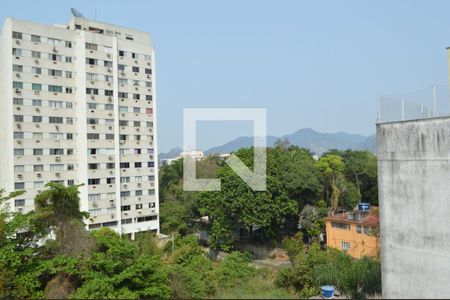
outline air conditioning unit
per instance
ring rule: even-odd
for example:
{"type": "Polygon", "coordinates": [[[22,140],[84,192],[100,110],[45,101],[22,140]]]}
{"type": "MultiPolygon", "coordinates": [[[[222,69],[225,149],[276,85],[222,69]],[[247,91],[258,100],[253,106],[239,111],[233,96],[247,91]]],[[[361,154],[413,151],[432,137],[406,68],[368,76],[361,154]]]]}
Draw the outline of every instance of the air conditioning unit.
{"type": "Polygon", "coordinates": [[[157,212],[153,209],[150,211],[153,213],[157,212]]]}
{"type": "Polygon", "coordinates": [[[21,140],[17,140],[17,144],[22,144],[22,141],[21,140]]]}
{"type": "Polygon", "coordinates": [[[109,86],[111,86],[111,83],[109,82],[106,84],[109,86]]]}
{"type": "Polygon", "coordinates": [[[150,79],[150,75],[147,75],[147,78],[150,79]]]}
{"type": "Polygon", "coordinates": [[[54,53],[58,52],[57,48],[55,47],[53,47],[53,52],[56,52],[54,53]]]}
{"type": "Polygon", "coordinates": [[[40,91],[35,91],[34,93],[35,95],[39,95],[40,93],[40,91]]]}
{"type": "Polygon", "coordinates": [[[123,214],[126,216],[128,216],[128,213],[126,212],[123,214]]]}
{"type": "Polygon", "coordinates": [[[15,92],[18,94],[22,93],[21,92],[21,89],[17,88],[16,88],[15,92]]]}
{"type": "Polygon", "coordinates": [[[114,172],[112,171],[108,171],[110,172],[108,173],[112,175],[114,172]]]}
{"type": "Polygon", "coordinates": [[[111,58],[111,54],[108,53],[107,56],[109,58],[111,58]]]}
{"type": "Polygon", "coordinates": [[[20,173],[18,174],[17,175],[18,178],[23,178],[23,174],[20,173]]]}
{"type": "MultiPolygon", "coordinates": [[[[40,143],[40,140],[36,140],[36,143],[40,143]]],[[[59,141],[58,140],[58,142],[59,142],[59,141]]]]}
{"type": "Polygon", "coordinates": [[[115,215],[113,214],[111,214],[111,218],[114,219],[115,215]]]}
{"type": "Polygon", "coordinates": [[[40,178],[42,177],[42,174],[41,173],[37,173],[37,177],[40,178]]]}
{"type": "Polygon", "coordinates": [[[109,95],[108,100],[112,100],[112,97],[110,96],[109,95]]]}
{"type": "Polygon", "coordinates": [[[112,130],[114,128],[111,126],[109,126],[109,130],[112,130]]]}
{"type": "Polygon", "coordinates": [[[60,160],[61,162],[61,157],[57,156],[56,158],[55,156],[55,160],[59,162],[60,160]]]}
{"type": "Polygon", "coordinates": [[[93,95],[91,95],[91,99],[95,99],[95,96],[93,95]]]}
{"type": "Polygon", "coordinates": [[[136,131],[139,132],[141,130],[138,128],[136,128],[136,131]]]}
{"type": "MultiPolygon", "coordinates": [[[[140,89],[136,86],[135,89],[137,91],[140,89]]],[[[137,101],[136,100],[136,102],[137,102],[137,101]]]]}
{"type": "Polygon", "coordinates": [[[110,156],[107,158],[111,161],[113,161],[113,157],[111,156],[110,156]]]}
{"type": "Polygon", "coordinates": [[[138,197],[138,200],[141,201],[142,200],[141,197],[138,197]]]}
{"type": "Polygon", "coordinates": [[[110,68],[107,69],[108,72],[112,72],[112,69],[110,68]]]}
{"type": "Polygon", "coordinates": [[[123,184],[123,188],[127,188],[127,184],[123,184]]]}
{"type": "Polygon", "coordinates": [[[16,40],[15,43],[18,45],[20,45],[20,40],[16,40]]]}
{"type": "MultiPolygon", "coordinates": [[[[137,186],[140,187],[143,185],[140,183],[138,183],[137,186]]],[[[140,196],[139,199],[140,201],[140,196]]]]}
{"type": "Polygon", "coordinates": [[[92,206],[93,204],[93,207],[97,207],[98,206],[96,202],[93,202],[92,206]]]}
{"type": "Polygon", "coordinates": [[[36,58],[34,62],[37,64],[39,64],[39,60],[37,59],[36,58]]]}
{"type": "Polygon", "coordinates": [[[57,130],[61,129],[59,127],[59,125],[55,125],[55,129],[57,130]]]}
{"type": "Polygon", "coordinates": [[[135,61],[136,65],[138,62],[136,59],[135,61]]]}
{"type": "Polygon", "coordinates": [[[21,124],[17,124],[17,128],[20,129],[22,128],[21,124]]]}
{"type": "Polygon", "coordinates": [[[121,75],[125,75],[125,71],[124,73],[122,70],[121,75]]]}
{"type": "Polygon", "coordinates": [[[37,157],[37,161],[41,161],[42,158],[41,157],[37,157]]]}
{"type": "Polygon", "coordinates": [[[113,113],[109,113],[108,116],[112,117],[113,115],[113,113]]]}
{"type": "Polygon", "coordinates": [[[39,128],[40,126],[39,122],[38,124],[37,122],[36,127],[39,128]]]}
{"type": "Polygon", "coordinates": [[[19,111],[22,109],[19,107],[15,108],[19,111]]]}
{"type": "Polygon", "coordinates": [[[40,108],[36,108],[35,110],[36,112],[40,112],[40,108]]]}
{"type": "Polygon", "coordinates": [[[142,214],[142,211],[138,211],[138,214],[142,214]]]}
{"type": "Polygon", "coordinates": [[[95,125],[92,125],[91,127],[92,129],[96,129],[95,125]]]}
{"type": "Polygon", "coordinates": [[[89,82],[92,84],[96,83],[92,80],[89,82]]]}
{"type": "Polygon", "coordinates": [[[20,73],[16,73],[16,77],[19,78],[21,77],[20,73]]]}
{"type": "Polygon", "coordinates": [[[55,173],[56,178],[57,177],[61,177],[61,174],[59,173],[55,173]]]}
{"type": "Polygon", "coordinates": [[[125,142],[124,140],[121,140],[120,143],[121,144],[123,145],[125,142]]]}
{"type": "Polygon", "coordinates": [[[149,66],[151,66],[151,63],[149,62],[146,64],[149,66]]]}

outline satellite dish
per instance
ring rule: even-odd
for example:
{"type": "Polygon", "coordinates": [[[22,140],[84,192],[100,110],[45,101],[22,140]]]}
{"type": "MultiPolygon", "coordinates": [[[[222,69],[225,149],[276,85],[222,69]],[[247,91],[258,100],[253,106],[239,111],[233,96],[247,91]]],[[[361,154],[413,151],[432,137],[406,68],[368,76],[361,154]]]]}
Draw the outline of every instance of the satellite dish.
{"type": "Polygon", "coordinates": [[[74,8],[71,8],[71,10],[72,14],[76,17],[84,18],[84,17],[79,11],[74,8]]]}

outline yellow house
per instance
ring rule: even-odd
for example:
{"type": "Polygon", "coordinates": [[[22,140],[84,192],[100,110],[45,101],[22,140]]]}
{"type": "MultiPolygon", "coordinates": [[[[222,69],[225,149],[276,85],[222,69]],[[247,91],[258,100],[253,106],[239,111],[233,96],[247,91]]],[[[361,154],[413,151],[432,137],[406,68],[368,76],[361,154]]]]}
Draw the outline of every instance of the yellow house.
{"type": "Polygon", "coordinates": [[[358,209],[348,212],[333,215],[325,218],[326,224],[326,236],[327,246],[335,248],[346,252],[355,258],[359,258],[366,256],[377,257],[379,253],[379,224],[378,207],[371,207],[363,202],[364,206],[358,205],[358,209]]]}

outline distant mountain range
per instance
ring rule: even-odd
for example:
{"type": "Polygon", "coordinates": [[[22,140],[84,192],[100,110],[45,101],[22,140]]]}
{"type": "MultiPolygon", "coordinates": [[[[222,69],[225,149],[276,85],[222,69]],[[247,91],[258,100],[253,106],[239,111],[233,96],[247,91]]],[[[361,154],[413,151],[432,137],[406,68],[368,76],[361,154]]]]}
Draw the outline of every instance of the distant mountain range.
{"type": "MultiPolygon", "coordinates": [[[[333,149],[344,150],[348,149],[357,150],[368,150],[376,153],[376,138],[375,134],[367,137],[362,135],[345,133],[346,132],[330,133],[321,133],[309,128],[305,128],[290,134],[279,137],[271,136],[267,136],[267,145],[272,147],[278,139],[284,140],[287,139],[290,143],[290,144],[309,149],[316,154],[320,155],[328,150],[333,149]]],[[[206,154],[225,153],[229,153],[243,147],[251,147],[253,144],[253,137],[240,137],[220,146],[213,147],[204,151],[206,154]]],[[[183,150],[177,147],[166,153],[161,153],[159,156],[159,160],[177,157],[181,152],[183,150]]]]}

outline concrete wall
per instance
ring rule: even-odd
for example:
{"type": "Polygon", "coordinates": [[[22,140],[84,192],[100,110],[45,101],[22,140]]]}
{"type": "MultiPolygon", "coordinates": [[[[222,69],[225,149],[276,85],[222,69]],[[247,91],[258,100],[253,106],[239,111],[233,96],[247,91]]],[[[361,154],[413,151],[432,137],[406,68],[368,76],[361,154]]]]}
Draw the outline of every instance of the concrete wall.
{"type": "Polygon", "coordinates": [[[377,129],[380,215],[381,219],[381,241],[383,298],[450,298],[450,177],[450,117],[421,120],[378,124],[377,129]]]}

